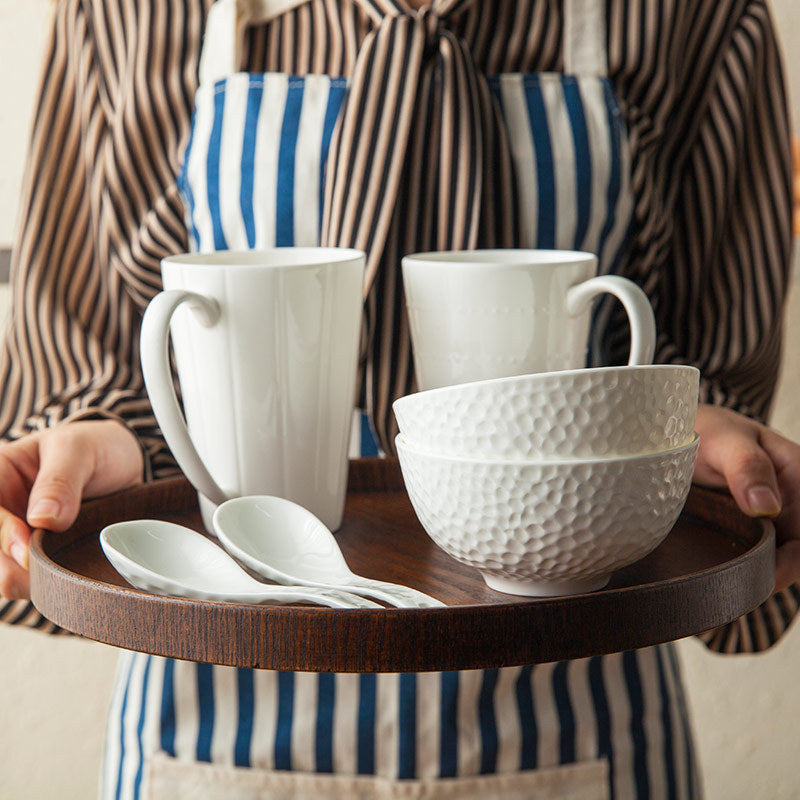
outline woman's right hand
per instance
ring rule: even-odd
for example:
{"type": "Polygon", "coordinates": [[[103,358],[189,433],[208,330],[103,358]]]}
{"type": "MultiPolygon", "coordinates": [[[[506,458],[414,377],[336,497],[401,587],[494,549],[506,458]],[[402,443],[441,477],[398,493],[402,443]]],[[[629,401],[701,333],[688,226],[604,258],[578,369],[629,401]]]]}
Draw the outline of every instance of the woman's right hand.
{"type": "Polygon", "coordinates": [[[83,498],[100,496],[141,483],[143,473],[143,455],[134,434],[121,423],[111,420],[73,422],[30,434],[15,441],[0,444],[0,597],[11,600],[29,598],[28,550],[32,529],[39,526],[53,531],[65,531],[76,519],[83,498]]]}

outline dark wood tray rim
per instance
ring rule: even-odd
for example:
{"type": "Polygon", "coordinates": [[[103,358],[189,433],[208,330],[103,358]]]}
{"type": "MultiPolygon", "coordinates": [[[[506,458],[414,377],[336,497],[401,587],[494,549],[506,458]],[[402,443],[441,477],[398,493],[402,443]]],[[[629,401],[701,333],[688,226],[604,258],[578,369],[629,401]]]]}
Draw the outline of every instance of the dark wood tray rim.
{"type": "MultiPolygon", "coordinates": [[[[765,600],[771,592],[774,573],[774,528],[768,520],[751,520],[738,513],[729,495],[694,486],[684,512],[687,517],[716,522],[750,549],[722,565],[699,571],[691,575],[564,598],[548,598],[425,609],[340,610],[314,607],[264,607],[157,596],[132,588],[117,586],[72,572],[49,558],[43,543],[44,531],[35,531],[31,553],[32,597],[39,611],[64,628],[108,644],[164,656],[243,667],[331,672],[395,672],[486,668],[571,659],[641,647],[692,635],[736,619],[765,600]],[[202,618],[221,615],[229,630],[247,630],[258,639],[243,647],[203,638],[202,618]],[[103,619],[80,613],[87,598],[104,610],[103,619]],[[655,617],[651,630],[630,631],[642,627],[638,614],[655,617]],[[112,622],[128,616],[137,619],[123,631],[112,622]],[[141,622],[156,622],[157,633],[144,631],[141,622]],[[544,635],[543,620],[561,636],[544,635]],[[195,635],[190,642],[185,636],[187,623],[195,635]],[[184,622],[177,628],[172,612],[184,622]],[[612,628],[602,620],[614,619],[612,628]]],[[[396,464],[387,463],[370,482],[358,461],[353,463],[350,491],[402,491],[396,464]]],[[[192,498],[195,494],[184,478],[173,478],[86,504],[85,509],[155,487],[192,498]]]]}

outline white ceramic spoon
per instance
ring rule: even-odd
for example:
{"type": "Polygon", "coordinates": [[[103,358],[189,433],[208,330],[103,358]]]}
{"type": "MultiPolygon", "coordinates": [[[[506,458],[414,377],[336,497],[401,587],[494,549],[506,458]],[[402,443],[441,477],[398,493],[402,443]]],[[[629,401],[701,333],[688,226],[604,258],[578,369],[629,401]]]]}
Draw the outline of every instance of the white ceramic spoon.
{"type": "Polygon", "coordinates": [[[155,593],[206,600],[254,604],[279,604],[310,603],[337,608],[381,608],[378,604],[347,592],[318,590],[305,587],[271,586],[252,578],[223,550],[201,534],[177,524],[155,520],[135,520],[110,525],[101,531],[100,542],[107,557],[120,574],[134,586],[155,593]]]}
{"type": "Polygon", "coordinates": [[[293,502],[273,496],[247,496],[229,500],[218,507],[213,516],[214,531],[222,544],[233,556],[261,575],[279,583],[341,590],[369,596],[398,607],[440,607],[445,605],[431,596],[405,586],[361,577],[350,570],[332,533],[318,518],[305,508],[293,502]]]}

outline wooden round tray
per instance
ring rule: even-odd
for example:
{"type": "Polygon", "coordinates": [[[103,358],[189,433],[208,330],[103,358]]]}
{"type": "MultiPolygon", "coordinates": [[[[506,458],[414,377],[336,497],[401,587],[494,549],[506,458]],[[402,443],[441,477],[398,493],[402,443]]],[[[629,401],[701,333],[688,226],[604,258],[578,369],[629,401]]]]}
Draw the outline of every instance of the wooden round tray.
{"type": "Polygon", "coordinates": [[[35,531],[31,551],[31,594],[37,609],[58,625],[92,639],[132,650],[215,664],[285,670],[362,672],[450,670],[495,667],[577,658],[642,647],[691,635],[719,626],[754,608],[770,595],[774,577],[774,532],[770,522],[745,518],[727,495],[694,487],[679,522],[660,547],[643,560],[615,574],[606,590],[572,597],[537,599],[512,597],[489,590],[476,570],[459,564],[434,545],[421,528],[405,492],[396,460],[366,459],[352,463],[344,525],[336,535],[350,566],[359,574],[410,585],[441,599],[448,607],[432,609],[366,609],[340,610],[308,606],[270,607],[208,602],[151,595],[130,587],[107,562],[99,546],[98,531],[111,522],[137,518],[163,518],[203,531],[195,492],[184,478],[161,481],[84,504],[76,524],[63,535],[35,531]]]}

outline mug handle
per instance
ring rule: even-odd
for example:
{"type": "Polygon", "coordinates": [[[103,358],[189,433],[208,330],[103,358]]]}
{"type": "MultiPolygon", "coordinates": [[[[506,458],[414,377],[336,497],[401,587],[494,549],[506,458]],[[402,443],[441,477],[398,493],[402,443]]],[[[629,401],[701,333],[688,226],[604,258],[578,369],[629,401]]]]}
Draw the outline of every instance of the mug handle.
{"type": "Polygon", "coordinates": [[[594,297],[603,293],[610,293],[620,300],[628,315],[631,331],[631,345],[628,365],[651,365],[655,352],[656,330],[654,313],[648,297],[641,288],[632,281],[624,277],[612,275],[602,275],[587,280],[570,288],[567,293],[566,307],[569,314],[574,316],[585,311],[594,297]]]}
{"type": "Polygon", "coordinates": [[[212,327],[220,318],[220,310],[216,300],[192,292],[180,290],[165,290],[156,295],[148,305],[142,320],[140,341],[141,361],[144,380],[154,413],[166,441],[183,472],[196,489],[216,506],[230,499],[211,476],[191,440],[175,391],[170,363],[168,343],[170,321],[177,308],[184,303],[188,303],[200,324],[206,327],[212,327]]]}

